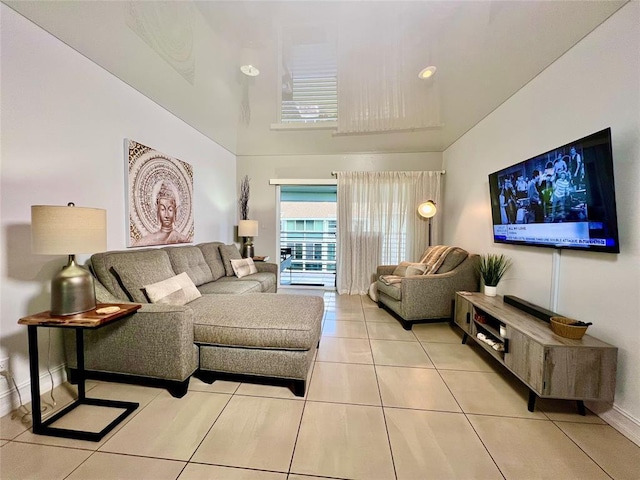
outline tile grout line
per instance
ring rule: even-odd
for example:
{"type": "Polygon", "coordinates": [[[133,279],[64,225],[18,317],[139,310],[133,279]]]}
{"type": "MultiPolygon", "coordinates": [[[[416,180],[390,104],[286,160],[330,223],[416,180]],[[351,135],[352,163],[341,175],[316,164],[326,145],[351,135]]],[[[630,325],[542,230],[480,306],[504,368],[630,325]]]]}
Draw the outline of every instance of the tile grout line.
{"type": "MultiPolygon", "coordinates": [[[[213,428],[217,421],[218,421],[222,414],[229,404],[237,391],[240,385],[236,389],[233,394],[229,395],[229,397],[224,406],[220,411],[204,435],[187,460],[185,465],[180,473],[181,475],[184,470],[191,462],[195,454],[201,446],[213,428]]],[[[201,393],[215,393],[213,392],[198,392],[201,393]]]]}
{"type": "MultiPolygon", "coordinates": [[[[557,429],[577,447],[586,456],[604,472],[609,478],[613,479],[613,476],[609,474],[605,468],[598,462],[588,454],[588,452],[583,449],[576,441],[557,425],[557,422],[550,419],[551,422],[554,426],[557,429]]],[[[610,426],[607,423],[606,426],[610,426]]]]}
{"type": "Polygon", "coordinates": [[[498,464],[498,463],[483,440],[470,420],[467,413],[463,411],[465,418],[471,428],[476,435],[478,439],[496,467],[504,479],[506,479],[506,476],[498,464]]]}
{"type": "MultiPolygon", "coordinates": [[[[380,382],[378,377],[375,359],[373,355],[373,351],[371,343],[371,339],[369,335],[369,330],[368,323],[365,315],[365,327],[367,332],[369,347],[371,352],[373,368],[379,395],[380,399],[380,406],[382,414],[385,427],[391,460],[395,478],[397,480],[398,478],[398,474],[395,462],[392,445],[391,443],[388,424],[385,411],[384,404],[380,387],[380,382]]],[[[364,307],[362,304],[362,296],[360,299],[364,316],[364,307]]]]}
{"type": "MultiPolygon", "coordinates": [[[[287,479],[292,474],[291,470],[293,465],[293,461],[295,456],[297,444],[308,399],[310,389],[313,379],[319,351],[322,343],[322,335],[326,322],[326,316],[327,310],[325,310],[321,324],[320,335],[318,342],[318,346],[315,353],[312,366],[312,370],[310,375],[308,384],[306,385],[305,394],[303,401],[303,406],[297,429],[287,473],[287,479]]],[[[324,294],[323,299],[324,301],[324,294]]]]}
{"type": "Polygon", "coordinates": [[[466,420],[480,442],[496,467],[504,479],[506,479],[506,477],[500,468],[498,464],[480,436],[469,419],[466,412],[464,410],[448,384],[445,380],[435,362],[431,358],[426,350],[426,347],[420,342],[421,345],[425,353],[433,364],[436,371],[439,377],[445,386],[460,409],[461,413],[465,416],[465,420],[466,420]]]}

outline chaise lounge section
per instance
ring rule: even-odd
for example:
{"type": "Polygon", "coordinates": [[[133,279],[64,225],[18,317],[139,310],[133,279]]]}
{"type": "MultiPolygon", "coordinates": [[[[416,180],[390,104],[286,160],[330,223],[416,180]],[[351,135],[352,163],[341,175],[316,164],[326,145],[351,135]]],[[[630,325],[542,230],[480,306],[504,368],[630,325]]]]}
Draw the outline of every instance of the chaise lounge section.
{"type": "MultiPolygon", "coordinates": [[[[142,304],[142,308],[131,317],[100,329],[85,332],[85,377],[164,386],[177,398],[186,393],[191,375],[195,374],[206,382],[241,375],[243,380],[289,384],[296,395],[304,396],[307,375],[319,340],[324,304],[321,297],[276,294],[277,268],[276,264],[256,263],[257,272],[240,278],[235,276],[230,259],[240,257],[236,247],[214,242],[192,246],[108,252],[92,255],[91,265],[96,278],[96,296],[99,303],[120,303],[128,301],[142,304]],[[197,288],[199,297],[183,305],[149,303],[146,287],[174,277],[185,272],[197,288]]],[[[65,348],[72,381],[75,373],[75,339],[73,335],[65,335],[65,348]]]]}

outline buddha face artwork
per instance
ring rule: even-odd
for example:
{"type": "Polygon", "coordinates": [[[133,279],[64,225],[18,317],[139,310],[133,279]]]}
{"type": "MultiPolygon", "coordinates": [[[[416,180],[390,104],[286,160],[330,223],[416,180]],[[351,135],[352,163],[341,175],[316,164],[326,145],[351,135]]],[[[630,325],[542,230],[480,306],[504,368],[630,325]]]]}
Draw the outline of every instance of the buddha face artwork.
{"type": "Polygon", "coordinates": [[[129,232],[128,247],[136,247],[158,245],[166,245],[192,242],[194,233],[193,206],[193,170],[190,164],[161,153],[153,149],[132,140],[126,140],[126,145],[128,160],[128,177],[127,182],[128,194],[129,232]]]}

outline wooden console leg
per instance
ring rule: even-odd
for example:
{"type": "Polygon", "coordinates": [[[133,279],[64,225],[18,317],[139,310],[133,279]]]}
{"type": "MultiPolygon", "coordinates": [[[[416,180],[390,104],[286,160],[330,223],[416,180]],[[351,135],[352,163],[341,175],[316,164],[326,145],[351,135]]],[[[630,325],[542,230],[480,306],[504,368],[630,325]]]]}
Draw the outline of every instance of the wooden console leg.
{"type": "Polygon", "coordinates": [[[468,334],[465,331],[464,335],[463,333],[462,344],[466,344],[468,338],[468,334]]]}
{"type": "Polygon", "coordinates": [[[529,412],[534,412],[535,404],[537,396],[534,392],[535,391],[530,390],[529,392],[528,409],[529,412]]]}
{"type": "Polygon", "coordinates": [[[586,416],[586,411],[584,403],[582,400],[577,400],[577,405],[578,413],[582,416],[586,416]]]}

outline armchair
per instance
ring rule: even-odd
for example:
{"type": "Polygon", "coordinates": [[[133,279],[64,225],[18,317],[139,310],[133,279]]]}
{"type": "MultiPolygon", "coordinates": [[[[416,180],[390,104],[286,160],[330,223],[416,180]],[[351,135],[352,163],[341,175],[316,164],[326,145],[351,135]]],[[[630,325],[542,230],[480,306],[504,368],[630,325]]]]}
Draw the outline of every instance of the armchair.
{"type": "Polygon", "coordinates": [[[471,254],[460,248],[455,248],[447,257],[435,274],[404,276],[399,282],[388,284],[379,278],[383,275],[392,275],[395,269],[396,265],[382,265],[377,267],[376,278],[378,301],[378,307],[388,309],[400,322],[406,330],[411,330],[413,323],[421,323],[448,320],[452,318],[453,312],[452,304],[457,290],[478,291],[479,287],[479,275],[477,270],[479,255],[471,254]]]}

